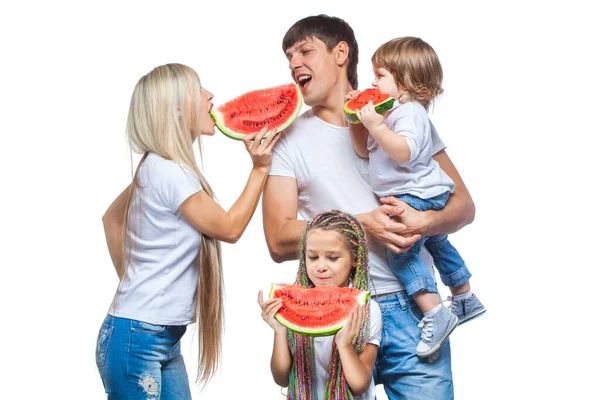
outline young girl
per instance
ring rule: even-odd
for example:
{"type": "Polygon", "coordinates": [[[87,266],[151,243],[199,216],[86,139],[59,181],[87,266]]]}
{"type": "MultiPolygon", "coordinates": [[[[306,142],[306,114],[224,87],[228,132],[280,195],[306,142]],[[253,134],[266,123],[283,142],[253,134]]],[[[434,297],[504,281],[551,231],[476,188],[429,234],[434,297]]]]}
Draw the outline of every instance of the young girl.
{"type": "Polygon", "coordinates": [[[202,86],[195,71],[185,65],[169,64],[157,67],[139,80],[132,95],[127,125],[127,135],[132,149],[143,155],[130,186],[117,197],[103,216],[106,238],[111,258],[120,279],[118,290],[98,336],[96,358],[98,368],[109,399],[152,399],[165,398],[192,399],[187,375],[180,350],[180,341],[189,323],[197,322],[199,347],[197,380],[205,385],[215,372],[220,361],[223,324],[223,284],[220,241],[234,243],[239,239],[254,213],[271,165],[271,151],[279,137],[271,134],[266,140],[253,140],[257,134],[248,135],[243,141],[254,163],[245,189],[229,211],[225,211],[215,202],[211,188],[202,175],[195,161],[193,144],[202,135],[213,135],[215,125],[209,114],[213,95],[202,86]]]}
{"type": "MultiPolygon", "coordinates": [[[[379,197],[394,196],[420,211],[444,209],[455,184],[432,157],[437,134],[429,119],[427,111],[434,98],[442,92],[442,81],[443,75],[440,62],[434,50],[423,40],[413,37],[404,37],[392,40],[380,46],[372,58],[375,79],[372,84],[378,90],[395,98],[398,102],[385,116],[377,114],[371,102],[356,113],[362,124],[352,125],[350,129],[354,149],[360,157],[369,158],[369,172],[373,190],[379,197]]],[[[423,312],[421,340],[417,346],[416,353],[421,357],[429,357],[437,351],[457,325],[485,313],[485,308],[470,290],[469,279],[471,275],[460,255],[447,239],[447,234],[420,239],[408,252],[396,254],[388,250],[387,256],[390,267],[423,312]],[[452,294],[452,312],[441,305],[435,281],[418,254],[423,244],[431,254],[443,283],[449,287],[452,294]]],[[[358,95],[358,91],[351,91],[346,97],[346,101],[358,95]]]]}
{"type": "MultiPolygon", "coordinates": [[[[274,329],[274,343],[271,361],[271,369],[274,380],[279,386],[288,386],[288,400],[308,400],[375,399],[375,390],[372,374],[381,337],[382,321],[381,312],[376,302],[369,300],[369,307],[355,307],[344,327],[333,336],[312,338],[289,331],[273,317],[281,306],[281,299],[274,299],[264,302],[260,291],[257,300],[262,309],[262,318],[274,329]]],[[[352,215],[335,210],[316,215],[307,225],[301,240],[299,257],[300,261],[295,284],[307,287],[324,286],[353,287],[367,291],[369,278],[368,263],[368,250],[365,234],[360,224],[352,215]]]]}

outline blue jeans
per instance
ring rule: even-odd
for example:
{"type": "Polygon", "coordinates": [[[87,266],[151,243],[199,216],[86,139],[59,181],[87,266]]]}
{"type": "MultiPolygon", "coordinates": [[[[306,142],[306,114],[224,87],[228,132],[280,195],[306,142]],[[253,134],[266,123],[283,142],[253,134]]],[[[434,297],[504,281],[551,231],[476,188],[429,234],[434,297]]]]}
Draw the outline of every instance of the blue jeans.
{"type": "MultiPolygon", "coordinates": [[[[437,235],[420,239],[411,249],[398,255],[386,249],[386,255],[389,266],[394,275],[402,282],[409,295],[413,295],[419,292],[428,292],[437,293],[437,287],[435,281],[426,265],[419,256],[423,244],[431,255],[434,261],[434,265],[440,274],[441,281],[447,286],[452,287],[460,286],[468,281],[471,275],[459,253],[448,240],[448,235],[437,235]]],[[[450,192],[446,192],[433,198],[423,199],[407,194],[395,196],[418,211],[437,210],[444,208],[448,200],[450,192]]]]}
{"type": "Polygon", "coordinates": [[[192,400],[187,373],[180,350],[180,340],[186,330],[186,326],[169,326],[155,325],[139,321],[108,315],[104,321],[98,336],[96,351],[96,362],[109,400],[160,400],[192,400]]]}
{"type": "Polygon", "coordinates": [[[420,339],[422,330],[417,326],[423,315],[414,301],[405,291],[381,296],[374,299],[380,306],[383,317],[382,340],[379,347],[374,372],[375,384],[383,384],[386,394],[390,400],[402,399],[407,400],[452,400],[454,396],[453,380],[452,376],[450,346],[449,340],[441,347],[438,353],[440,357],[432,363],[422,360],[416,355],[415,350],[420,339]]]}

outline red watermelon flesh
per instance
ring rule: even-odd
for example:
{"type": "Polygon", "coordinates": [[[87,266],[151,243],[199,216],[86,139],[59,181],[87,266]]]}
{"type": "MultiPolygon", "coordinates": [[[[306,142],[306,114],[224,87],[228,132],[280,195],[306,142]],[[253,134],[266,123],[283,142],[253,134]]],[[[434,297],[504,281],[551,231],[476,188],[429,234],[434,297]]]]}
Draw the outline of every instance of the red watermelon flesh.
{"type": "Polygon", "coordinates": [[[248,92],[237,97],[217,107],[213,107],[210,112],[219,130],[229,137],[236,139],[242,139],[246,134],[258,132],[265,127],[271,131],[280,132],[289,126],[298,115],[302,107],[302,96],[299,86],[294,83],[248,92]]]}
{"type": "Polygon", "coordinates": [[[282,305],[274,317],[282,324],[295,332],[311,336],[325,336],[332,335],[342,328],[355,305],[367,304],[370,292],[348,287],[324,286],[309,288],[296,285],[273,284],[268,298],[282,298],[282,305]]]}
{"type": "Polygon", "coordinates": [[[371,101],[375,107],[375,111],[380,114],[384,114],[392,108],[394,103],[394,98],[387,94],[382,93],[374,88],[370,88],[363,91],[356,97],[345,104],[344,109],[345,114],[348,121],[353,124],[359,123],[360,121],[356,115],[356,112],[366,105],[371,101]]]}

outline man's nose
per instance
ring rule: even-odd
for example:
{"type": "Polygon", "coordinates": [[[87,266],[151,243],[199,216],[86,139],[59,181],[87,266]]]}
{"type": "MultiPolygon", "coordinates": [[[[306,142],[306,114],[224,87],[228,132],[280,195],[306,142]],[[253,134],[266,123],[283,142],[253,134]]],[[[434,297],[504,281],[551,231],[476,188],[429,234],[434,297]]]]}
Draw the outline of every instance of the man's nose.
{"type": "Polygon", "coordinates": [[[302,64],[299,56],[294,55],[290,58],[289,63],[289,68],[293,70],[294,69],[298,68],[302,64]]]}

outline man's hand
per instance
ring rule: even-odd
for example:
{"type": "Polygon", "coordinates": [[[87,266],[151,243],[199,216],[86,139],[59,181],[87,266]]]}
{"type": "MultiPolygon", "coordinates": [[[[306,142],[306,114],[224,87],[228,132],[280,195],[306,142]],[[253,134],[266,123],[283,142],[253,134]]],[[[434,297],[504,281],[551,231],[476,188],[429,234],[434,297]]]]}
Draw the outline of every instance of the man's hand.
{"type": "MultiPolygon", "coordinates": [[[[421,235],[407,232],[407,227],[400,218],[408,207],[405,203],[400,201],[394,197],[386,203],[368,213],[356,215],[357,217],[368,234],[373,237],[393,252],[400,253],[408,251],[421,237],[421,235]]],[[[410,209],[414,212],[417,211],[410,209]]]]}
{"type": "Polygon", "coordinates": [[[393,196],[382,198],[379,200],[385,205],[395,206],[404,210],[404,211],[401,215],[395,216],[392,219],[404,225],[406,229],[400,234],[406,238],[411,237],[414,235],[427,236],[426,232],[428,231],[430,223],[430,212],[426,211],[419,211],[409,206],[409,205],[393,196]]]}

